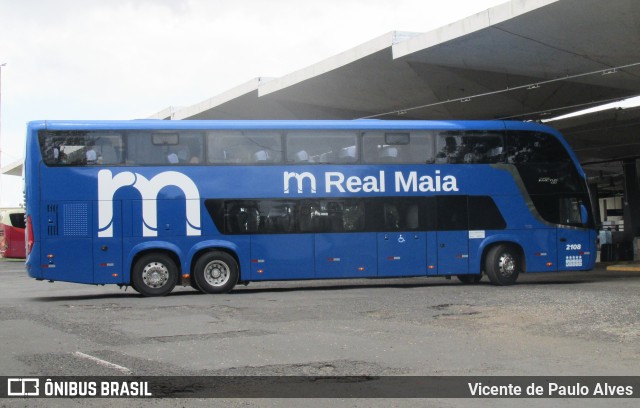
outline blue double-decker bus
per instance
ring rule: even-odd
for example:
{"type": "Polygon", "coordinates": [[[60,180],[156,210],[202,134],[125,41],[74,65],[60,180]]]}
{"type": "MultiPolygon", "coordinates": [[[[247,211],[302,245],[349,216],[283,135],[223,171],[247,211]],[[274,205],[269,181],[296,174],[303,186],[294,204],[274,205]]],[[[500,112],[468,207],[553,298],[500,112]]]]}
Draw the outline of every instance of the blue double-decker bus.
{"type": "Polygon", "coordinates": [[[585,174],[560,134],[551,128],[533,123],[494,121],[176,121],[140,120],[132,121],[42,121],[29,123],[25,161],[28,275],[39,280],[130,286],[145,296],[167,295],[179,283],[207,293],[223,293],[250,281],[417,276],[456,276],[464,283],[478,282],[485,274],[493,285],[512,285],[520,273],[592,269],[594,265],[596,233],[585,174]]]}

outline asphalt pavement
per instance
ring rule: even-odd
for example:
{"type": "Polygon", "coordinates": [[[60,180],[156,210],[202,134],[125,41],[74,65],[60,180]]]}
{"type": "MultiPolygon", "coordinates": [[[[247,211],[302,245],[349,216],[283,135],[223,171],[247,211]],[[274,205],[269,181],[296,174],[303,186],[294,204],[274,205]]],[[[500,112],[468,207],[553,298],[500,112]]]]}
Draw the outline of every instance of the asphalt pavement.
{"type": "MultiPolygon", "coordinates": [[[[640,375],[640,272],[632,270],[613,271],[601,264],[593,272],[522,274],[516,286],[494,287],[484,279],[478,285],[465,285],[452,278],[418,278],[379,280],[341,280],[252,283],[225,295],[203,295],[188,287],[181,287],[165,298],[143,298],[134,291],[108,286],[40,282],[27,277],[21,262],[0,260],[0,366],[3,376],[218,376],[222,375],[325,376],[634,376],[640,375]]],[[[327,406],[327,400],[246,399],[240,399],[112,400],[111,406],[301,406],[327,406]]],[[[341,406],[513,406],[513,400],[395,400],[341,399],[330,403],[341,406]]],[[[106,400],[60,399],[4,399],[1,406],[103,406],[106,400]]],[[[558,406],[637,406],[633,400],[566,400],[551,400],[558,406]]],[[[517,401],[519,406],[549,406],[549,400],[530,399],[517,401]]]]}

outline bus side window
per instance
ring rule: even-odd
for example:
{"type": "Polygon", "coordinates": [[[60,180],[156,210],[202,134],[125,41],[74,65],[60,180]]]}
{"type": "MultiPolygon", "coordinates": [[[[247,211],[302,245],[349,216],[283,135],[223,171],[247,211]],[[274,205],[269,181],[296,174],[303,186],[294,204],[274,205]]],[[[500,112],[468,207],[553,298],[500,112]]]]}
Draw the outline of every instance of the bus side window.
{"type": "Polygon", "coordinates": [[[361,203],[357,202],[352,202],[350,203],[345,203],[343,210],[343,225],[344,231],[359,231],[363,230],[364,226],[364,207],[361,203]]]}
{"type": "Polygon", "coordinates": [[[309,205],[309,224],[310,228],[309,232],[323,232],[328,229],[327,224],[328,214],[325,207],[324,212],[319,202],[314,202],[309,205]]]}
{"type": "Polygon", "coordinates": [[[438,230],[443,231],[464,230],[468,229],[467,202],[467,196],[437,196],[438,230]]]}
{"type": "Polygon", "coordinates": [[[384,226],[385,230],[418,230],[420,227],[420,206],[416,203],[408,203],[404,204],[400,203],[385,203],[383,207],[384,217],[384,226]]]}
{"type": "Polygon", "coordinates": [[[399,221],[400,223],[400,218],[397,206],[394,204],[384,204],[384,220],[386,229],[394,230],[398,230],[400,228],[399,221]]]}
{"type": "Polygon", "coordinates": [[[307,201],[300,204],[299,207],[299,226],[300,232],[312,232],[313,229],[312,224],[313,226],[312,203],[307,201]]]}
{"type": "Polygon", "coordinates": [[[406,220],[405,225],[406,229],[411,230],[415,230],[419,228],[419,207],[416,205],[409,205],[406,209],[406,220]]]}
{"type": "Polygon", "coordinates": [[[449,164],[461,162],[459,145],[461,141],[461,132],[443,132],[437,136],[437,144],[436,148],[437,152],[436,159],[436,163],[441,164],[449,164]]]}
{"type": "Polygon", "coordinates": [[[500,230],[506,228],[506,223],[500,211],[491,197],[487,196],[469,196],[468,199],[469,223],[469,230],[500,230]]]}
{"type": "Polygon", "coordinates": [[[326,207],[326,211],[327,215],[325,222],[323,226],[324,227],[323,231],[328,232],[341,232],[343,229],[343,210],[341,204],[337,202],[329,202],[326,207]]]}
{"type": "Polygon", "coordinates": [[[232,233],[242,234],[258,232],[260,221],[260,215],[258,209],[254,206],[243,203],[232,205],[228,211],[227,224],[227,230],[232,233]]]}
{"type": "Polygon", "coordinates": [[[433,163],[434,159],[433,144],[434,140],[433,131],[428,131],[394,132],[368,131],[363,134],[362,141],[362,160],[366,163],[385,163],[392,164],[396,163],[411,164],[413,163],[418,164],[433,163]]]}
{"type": "Polygon", "coordinates": [[[354,163],[358,161],[357,132],[344,131],[328,132],[319,137],[316,132],[306,131],[289,132],[286,136],[287,155],[286,160],[289,163],[354,163]]]}
{"type": "Polygon", "coordinates": [[[553,135],[545,133],[526,131],[512,131],[507,134],[507,152],[508,162],[514,164],[524,163],[559,162],[571,162],[571,158],[558,139],[556,139],[553,135]]]}
{"type": "Polygon", "coordinates": [[[114,148],[111,144],[105,144],[103,145],[102,146],[102,163],[105,164],[117,164],[119,161],[116,152],[114,148]]]}
{"type": "Polygon", "coordinates": [[[464,134],[460,148],[460,155],[463,156],[463,162],[469,164],[475,163],[480,164],[499,163],[504,161],[503,150],[503,135],[501,132],[489,131],[469,131],[464,134]]]}
{"type": "Polygon", "coordinates": [[[289,233],[294,232],[295,227],[294,212],[294,203],[263,203],[261,205],[261,221],[264,217],[264,222],[261,222],[261,227],[264,227],[264,232],[269,233],[289,233]]]}

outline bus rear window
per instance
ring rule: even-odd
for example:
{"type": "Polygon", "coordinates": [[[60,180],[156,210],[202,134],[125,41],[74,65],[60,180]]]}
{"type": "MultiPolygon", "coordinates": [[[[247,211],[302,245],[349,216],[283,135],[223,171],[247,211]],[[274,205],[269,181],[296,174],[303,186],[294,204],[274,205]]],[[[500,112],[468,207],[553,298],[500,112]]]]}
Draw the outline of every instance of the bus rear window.
{"type": "Polygon", "coordinates": [[[13,213],[9,215],[10,220],[13,227],[24,229],[26,226],[25,220],[25,216],[24,212],[19,212],[21,213],[13,213]]]}
{"type": "Polygon", "coordinates": [[[122,135],[118,133],[106,132],[71,131],[45,131],[39,133],[39,138],[42,156],[46,165],[97,165],[101,164],[108,165],[120,164],[122,162],[123,142],[122,135]]]}

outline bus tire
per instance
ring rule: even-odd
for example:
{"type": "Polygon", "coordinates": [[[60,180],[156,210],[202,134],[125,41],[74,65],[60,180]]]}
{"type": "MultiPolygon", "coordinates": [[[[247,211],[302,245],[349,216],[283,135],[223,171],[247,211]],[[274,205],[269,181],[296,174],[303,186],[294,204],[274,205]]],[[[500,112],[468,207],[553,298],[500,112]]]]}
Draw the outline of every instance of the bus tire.
{"type": "Polygon", "coordinates": [[[147,297],[168,295],[176,286],[178,278],[178,269],[172,258],[166,254],[162,253],[151,253],[141,256],[135,263],[132,271],[131,282],[132,287],[142,295],[147,297]]]}
{"type": "Polygon", "coordinates": [[[457,275],[458,280],[464,284],[476,284],[480,282],[482,278],[482,274],[468,274],[464,275],[457,275]]]}
{"type": "Polygon", "coordinates": [[[197,285],[195,281],[195,277],[192,275],[191,274],[189,281],[190,286],[195,290],[199,292],[201,292],[200,288],[197,285]]]}
{"type": "Polygon", "coordinates": [[[222,251],[211,251],[200,256],[195,265],[192,275],[198,288],[203,292],[212,294],[229,292],[234,288],[239,279],[239,267],[234,257],[227,253],[222,251]]]}
{"type": "Polygon", "coordinates": [[[488,251],[485,262],[485,271],[492,284],[502,286],[515,284],[519,274],[523,268],[522,258],[518,249],[512,245],[504,244],[500,244],[493,247],[488,251]]]}

